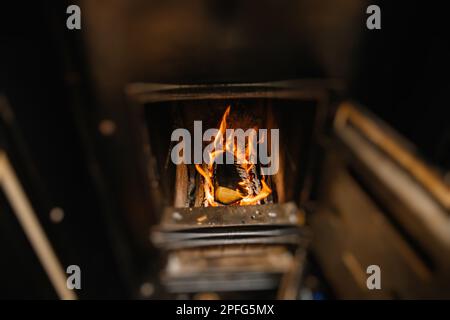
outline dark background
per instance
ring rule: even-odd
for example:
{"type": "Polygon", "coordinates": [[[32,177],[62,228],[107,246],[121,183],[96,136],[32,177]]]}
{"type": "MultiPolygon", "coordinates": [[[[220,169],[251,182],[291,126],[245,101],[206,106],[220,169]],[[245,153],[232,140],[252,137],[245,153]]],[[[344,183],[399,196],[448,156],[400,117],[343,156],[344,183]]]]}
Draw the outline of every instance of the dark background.
{"type": "MultiPolygon", "coordinates": [[[[208,5],[195,0],[190,17],[188,1],[151,1],[146,3],[138,1],[121,15],[121,1],[81,1],[83,31],[68,31],[65,26],[67,1],[3,1],[0,8],[0,93],[4,94],[15,117],[12,123],[1,121],[0,144],[8,151],[56,251],[64,265],[77,264],[84,269],[81,298],[134,298],[136,285],[147,268],[146,259],[138,239],[122,226],[128,222],[123,212],[131,207],[145,215],[144,196],[121,182],[120,174],[128,174],[135,185],[139,183],[139,177],[107,157],[111,142],[98,134],[97,125],[100,119],[118,117],[126,106],[122,86],[131,81],[182,82],[219,82],[264,81],[299,78],[330,78],[342,80],[346,88],[344,97],[352,99],[369,108],[414,144],[425,159],[444,174],[450,169],[449,70],[450,51],[444,10],[428,2],[394,1],[377,2],[382,9],[382,30],[366,30],[365,2],[361,2],[362,11],[350,7],[340,7],[341,1],[328,1],[321,6],[305,5],[297,17],[295,9],[300,1],[210,1],[208,5]],[[55,206],[65,208],[65,218],[61,225],[50,224],[47,213],[55,206]],[[226,34],[244,34],[243,42],[226,41],[226,34]],[[352,17],[344,27],[332,14],[345,16],[352,17]],[[141,27],[127,20],[153,24],[142,26],[143,36],[135,32],[141,27]],[[208,17],[205,21],[195,18],[195,10],[208,17]],[[159,13],[174,19],[156,19],[159,13]],[[208,23],[212,26],[206,34],[204,28],[208,23]],[[193,30],[186,28],[192,19],[193,30]]],[[[51,298],[55,296],[17,222],[0,193],[0,253],[0,298],[51,298]]],[[[122,129],[114,139],[127,150],[126,130],[122,129]]]]}

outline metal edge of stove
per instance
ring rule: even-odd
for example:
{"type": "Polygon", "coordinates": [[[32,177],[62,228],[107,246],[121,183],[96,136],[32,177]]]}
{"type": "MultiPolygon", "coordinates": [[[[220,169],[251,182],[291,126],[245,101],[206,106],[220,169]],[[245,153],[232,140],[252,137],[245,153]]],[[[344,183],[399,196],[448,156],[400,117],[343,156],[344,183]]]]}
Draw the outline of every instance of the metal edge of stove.
{"type": "Polygon", "coordinates": [[[304,214],[293,202],[283,204],[269,204],[254,206],[235,206],[207,208],[202,207],[190,208],[167,208],[164,213],[160,224],[151,231],[151,239],[155,246],[168,249],[229,244],[272,244],[276,243],[291,244],[305,244],[311,236],[307,227],[303,226],[304,214]]]}
{"type": "Polygon", "coordinates": [[[267,226],[296,226],[302,224],[304,220],[304,214],[292,201],[284,204],[269,204],[246,206],[197,207],[193,208],[165,208],[160,224],[157,228],[162,231],[177,231],[217,227],[267,226]]]}
{"type": "Polygon", "coordinates": [[[235,245],[236,244],[267,244],[265,245],[273,244],[296,245],[302,246],[306,247],[309,242],[309,240],[301,238],[299,235],[293,234],[295,235],[287,235],[271,237],[235,237],[227,238],[205,239],[189,239],[180,241],[167,239],[163,239],[163,241],[154,244],[160,247],[169,250],[198,247],[235,245]]]}
{"type": "Polygon", "coordinates": [[[131,83],[127,85],[125,90],[128,96],[138,103],[141,104],[163,101],[199,99],[248,98],[268,97],[266,98],[294,98],[322,100],[326,94],[325,91],[329,90],[340,93],[343,89],[343,83],[337,79],[327,79],[323,80],[313,79],[293,79],[284,81],[247,83],[233,83],[193,84],[175,84],[153,83],[131,83]]]}

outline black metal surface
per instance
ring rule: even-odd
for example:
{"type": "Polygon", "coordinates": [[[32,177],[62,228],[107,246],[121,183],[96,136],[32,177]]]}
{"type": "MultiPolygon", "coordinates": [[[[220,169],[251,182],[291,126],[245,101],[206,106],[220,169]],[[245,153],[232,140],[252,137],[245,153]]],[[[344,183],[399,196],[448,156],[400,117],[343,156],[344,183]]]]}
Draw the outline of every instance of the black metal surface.
{"type": "Polygon", "coordinates": [[[293,202],[284,204],[271,204],[248,206],[231,206],[184,208],[167,208],[164,213],[160,225],[153,229],[151,236],[153,243],[157,246],[165,248],[180,248],[217,245],[246,244],[306,244],[309,234],[308,229],[300,224],[303,220],[302,214],[293,202]]]}
{"type": "MultiPolygon", "coordinates": [[[[133,297],[130,289],[139,285],[139,271],[149,272],[151,280],[158,263],[152,251],[146,251],[148,227],[160,216],[150,209],[160,199],[149,199],[145,173],[138,169],[141,153],[133,149],[137,146],[124,91],[126,83],[142,81],[167,81],[175,83],[266,81],[313,76],[354,77],[348,96],[360,100],[411,139],[431,162],[437,164],[444,173],[449,170],[450,131],[446,114],[448,102],[448,81],[442,79],[449,71],[446,11],[417,4],[405,5],[383,3],[383,30],[366,30],[363,19],[356,18],[356,11],[364,17],[364,10],[352,10],[350,5],[338,8],[328,4],[308,5],[306,1],[270,5],[267,1],[256,5],[251,3],[233,4],[221,14],[217,8],[210,12],[197,6],[198,15],[190,13],[187,2],[156,3],[145,1],[36,1],[25,4],[19,1],[3,1],[0,12],[0,89],[9,99],[17,119],[15,133],[0,124],[0,140],[10,156],[42,223],[64,264],[80,264],[86,271],[80,298],[133,297]],[[83,31],[67,31],[65,27],[66,7],[74,3],[82,5],[83,31]],[[118,130],[113,136],[103,137],[98,134],[98,122],[110,118],[118,130]],[[49,221],[48,212],[53,206],[61,206],[66,214],[63,224],[54,225],[49,221]],[[179,22],[181,27],[159,28],[169,21],[179,22]],[[361,29],[364,46],[362,51],[355,39],[361,29]],[[350,13],[357,24],[343,25],[350,13]],[[19,132],[25,142],[21,145],[13,138],[19,132]],[[339,50],[341,43],[350,50],[339,50]],[[140,267],[123,271],[132,265],[140,267]],[[360,60],[354,59],[359,50],[360,60]]],[[[26,241],[10,210],[5,208],[2,217],[0,280],[5,297],[53,297],[26,241]],[[25,280],[34,279],[34,284],[25,280]]],[[[197,232],[202,228],[209,230],[210,225],[195,225],[195,230],[177,232],[177,244],[204,245],[244,242],[287,241],[283,232],[295,227],[280,228],[276,223],[271,231],[249,221],[236,219],[233,226],[239,233],[227,240],[225,230],[197,232]]],[[[283,127],[294,124],[288,134],[294,145],[300,141],[295,134],[314,123],[292,116],[297,105],[292,105],[283,127]]],[[[303,174],[310,171],[297,159],[310,156],[310,151],[292,155],[289,164],[303,174]]],[[[165,126],[159,110],[146,118],[156,132],[165,126]]],[[[151,188],[158,190],[168,177],[164,174],[151,188]]],[[[302,177],[288,175],[287,179],[300,181],[302,177]]],[[[8,207],[2,195],[1,207],[8,207]]],[[[353,240],[349,234],[344,234],[346,240],[353,240]]],[[[218,216],[213,222],[224,223],[218,216]]]]}
{"type": "MultiPolygon", "coordinates": [[[[309,242],[309,232],[302,224],[302,214],[294,203],[271,204],[248,206],[230,206],[183,208],[166,208],[159,226],[152,231],[152,239],[168,256],[161,281],[169,292],[173,293],[278,290],[282,279],[292,272],[294,252],[305,252],[309,242]]],[[[298,277],[291,286],[298,287],[302,277],[298,277]]]]}
{"type": "MultiPolygon", "coordinates": [[[[131,293],[125,288],[123,275],[118,269],[116,252],[111,241],[114,237],[101,202],[95,179],[103,179],[95,161],[87,162],[89,147],[83,139],[86,132],[81,132],[77,116],[82,107],[91,104],[87,92],[88,81],[81,72],[86,67],[79,55],[82,48],[75,33],[70,33],[65,27],[66,0],[56,3],[41,0],[28,4],[25,11],[22,2],[4,1],[0,6],[2,26],[0,30],[0,95],[5,95],[12,118],[0,118],[0,138],[2,146],[7,153],[42,225],[63,266],[78,265],[82,271],[82,289],[76,294],[82,299],[127,297],[131,293]],[[49,213],[53,207],[60,207],[65,211],[64,220],[58,224],[51,223],[49,213]]],[[[29,243],[11,212],[5,210],[1,230],[8,228],[9,232],[2,232],[0,251],[4,254],[0,263],[0,284],[7,298],[56,298],[44,271],[38,263],[29,243]]],[[[2,113],[6,109],[2,99],[2,113]]],[[[121,242],[123,248],[128,244],[121,242]]]]}
{"type": "Polygon", "coordinates": [[[191,208],[167,208],[164,213],[160,224],[160,228],[165,231],[172,230],[183,230],[196,228],[213,227],[254,226],[262,225],[267,226],[295,226],[300,220],[300,212],[294,203],[288,203],[284,204],[268,204],[262,205],[240,206],[199,207],[191,208]]]}

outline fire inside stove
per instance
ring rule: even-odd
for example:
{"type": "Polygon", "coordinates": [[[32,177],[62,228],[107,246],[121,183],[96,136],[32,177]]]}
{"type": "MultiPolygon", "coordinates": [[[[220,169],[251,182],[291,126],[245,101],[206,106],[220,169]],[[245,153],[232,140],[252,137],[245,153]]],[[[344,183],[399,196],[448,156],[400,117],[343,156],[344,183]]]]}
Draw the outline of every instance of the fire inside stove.
{"type": "Polygon", "coordinates": [[[229,294],[253,293],[266,297],[292,299],[300,286],[309,237],[307,229],[303,227],[306,215],[296,204],[310,170],[299,170],[306,167],[315,115],[316,101],[304,101],[297,97],[297,89],[279,87],[272,89],[266,85],[235,85],[165,86],[151,95],[142,96],[142,100],[151,99],[145,109],[148,133],[143,136],[151,138],[147,146],[151,183],[162,188],[152,188],[155,200],[161,203],[162,210],[160,222],[151,232],[152,243],[165,254],[166,264],[161,273],[161,282],[169,294],[192,294],[213,293],[225,297],[229,294]]]}
{"type": "Polygon", "coordinates": [[[267,200],[272,191],[268,185],[264,176],[259,169],[258,171],[257,156],[258,145],[264,142],[265,137],[257,135],[258,126],[252,126],[246,133],[240,143],[235,135],[232,134],[233,130],[227,130],[230,126],[229,122],[231,106],[228,106],[220,122],[217,135],[211,138],[209,150],[207,152],[208,159],[207,163],[197,164],[195,166],[196,170],[202,177],[203,206],[240,205],[253,205],[260,204],[267,200]],[[230,159],[224,163],[224,158],[230,159]]]}

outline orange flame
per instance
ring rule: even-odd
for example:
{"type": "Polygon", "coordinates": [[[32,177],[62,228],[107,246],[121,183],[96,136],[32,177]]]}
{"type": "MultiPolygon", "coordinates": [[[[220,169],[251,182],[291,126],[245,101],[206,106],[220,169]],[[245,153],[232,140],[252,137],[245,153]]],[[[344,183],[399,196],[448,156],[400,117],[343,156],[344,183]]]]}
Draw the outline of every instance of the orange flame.
{"type": "MultiPolygon", "coordinates": [[[[231,106],[228,106],[222,117],[219,127],[218,133],[214,139],[212,151],[209,154],[209,163],[206,167],[198,164],[195,165],[196,169],[204,179],[203,187],[206,201],[206,206],[219,206],[219,204],[216,200],[214,194],[214,186],[213,182],[214,176],[214,162],[217,157],[227,152],[232,153],[240,165],[250,176],[250,172],[253,168],[254,164],[251,157],[255,142],[254,139],[256,138],[253,134],[248,137],[247,143],[243,150],[240,147],[238,143],[234,144],[234,138],[226,137],[227,119],[230,113],[231,106]]],[[[237,203],[240,205],[250,205],[257,204],[271,194],[272,191],[266,183],[263,177],[260,181],[262,185],[261,189],[257,194],[253,194],[253,190],[248,186],[252,182],[248,179],[239,182],[239,186],[245,190],[247,193],[242,195],[242,199],[237,203]]],[[[253,177],[253,179],[258,179],[257,177],[253,177]]],[[[237,189],[235,190],[240,193],[241,192],[237,189]]],[[[256,144],[260,143],[256,140],[256,144]]]]}

